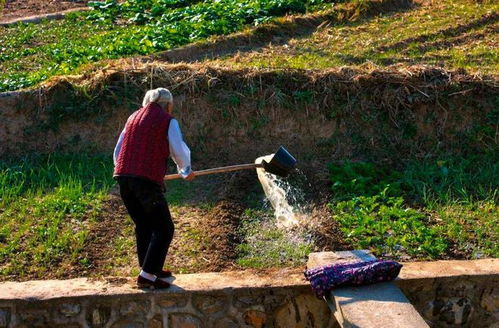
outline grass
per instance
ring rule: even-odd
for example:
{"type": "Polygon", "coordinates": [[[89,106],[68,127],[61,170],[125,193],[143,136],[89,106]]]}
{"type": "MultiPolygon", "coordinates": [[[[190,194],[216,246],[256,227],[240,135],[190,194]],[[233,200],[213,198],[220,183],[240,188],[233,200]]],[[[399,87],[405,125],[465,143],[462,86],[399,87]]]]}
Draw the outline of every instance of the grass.
{"type": "Polygon", "coordinates": [[[205,270],[204,251],[209,250],[212,241],[206,233],[203,227],[196,225],[192,226],[184,227],[182,232],[174,237],[176,240],[178,245],[175,251],[174,265],[172,265],[172,258],[167,258],[167,265],[175,271],[179,273],[188,273],[197,272],[205,270]]]}
{"type": "Polygon", "coordinates": [[[9,91],[32,86],[53,76],[77,73],[83,65],[96,62],[100,60],[150,54],[207,38],[211,36],[228,34],[239,30],[246,26],[262,23],[276,16],[305,11],[323,2],[319,0],[300,1],[296,0],[248,0],[192,1],[144,1],[128,0],[119,4],[113,0],[94,4],[95,11],[69,14],[64,20],[43,22],[39,24],[19,24],[9,27],[0,27],[0,91],[9,91]]]}
{"type": "Polygon", "coordinates": [[[378,255],[393,257],[434,258],[451,257],[479,258],[484,256],[499,257],[499,249],[497,242],[499,235],[499,167],[494,152],[466,158],[454,156],[438,160],[413,161],[405,164],[403,168],[395,172],[371,163],[346,163],[342,165],[330,167],[332,184],[333,200],[330,205],[333,215],[333,219],[338,221],[348,241],[357,248],[368,248],[378,255]]]}
{"type": "Polygon", "coordinates": [[[314,245],[313,240],[307,240],[306,235],[301,232],[292,232],[277,228],[273,213],[268,213],[263,210],[247,209],[243,217],[239,232],[243,240],[237,247],[238,255],[237,264],[244,268],[292,267],[300,266],[305,264],[309,253],[313,251],[314,245]]]}
{"type": "MultiPolygon", "coordinates": [[[[96,6],[96,11],[69,14],[65,20],[43,22],[39,24],[19,24],[9,27],[0,27],[0,91],[9,91],[32,86],[53,76],[82,73],[90,65],[103,60],[150,54],[219,35],[224,35],[263,23],[287,13],[302,13],[308,10],[318,10],[329,19],[311,34],[299,34],[282,45],[273,45],[215,60],[206,60],[206,64],[237,68],[257,67],[319,69],[349,65],[368,65],[381,67],[394,64],[430,64],[452,69],[462,68],[475,73],[497,73],[499,66],[496,32],[499,6],[493,1],[452,0],[436,1],[417,1],[412,9],[400,10],[394,5],[390,6],[390,0],[354,0],[330,4],[326,1],[310,0],[305,3],[296,0],[220,1],[168,1],[164,4],[159,0],[144,2],[128,0],[120,5],[111,0],[96,6]],[[379,3],[385,3],[380,15],[369,14],[379,3]],[[355,8],[349,16],[344,15],[344,8],[355,8]]],[[[281,24],[277,18],[273,24],[281,24]]]]}
{"type": "MultiPolygon", "coordinates": [[[[397,170],[372,163],[347,163],[330,166],[332,200],[330,206],[333,219],[338,221],[347,241],[355,248],[368,248],[378,255],[406,259],[498,257],[499,216],[498,195],[499,167],[494,152],[466,157],[445,157],[400,163],[397,170]]],[[[0,278],[7,279],[65,277],[70,269],[94,276],[105,274],[136,274],[137,269],[131,267],[135,257],[135,243],[131,219],[121,223],[111,241],[110,258],[100,272],[91,272],[92,265],[85,254],[92,229],[101,216],[110,188],[114,183],[111,177],[112,167],[111,157],[107,155],[54,153],[50,155],[33,155],[18,159],[5,159],[0,162],[0,278]]],[[[237,253],[236,265],[245,268],[294,267],[303,265],[308,254],[316,248],[307,231],[278,229],[272,213],[262,205],[261,191],[248,190],[246,211],[241,219],[238,231],[240,242],[236,247],[237,253]]],[[[209,215],[211,201],[204,197],[213,193],[220,185],[212,181],[214,189],[204,190],[205,196],[194,193],[206,182],[200,178],[198,182],[170,181],[167,196],[174,217],[182,217],[180,233],[176,236],[175,269],[179,272],[195,272],[204,269],[203,252],[210,249],[212,241],[199,220],[199,215],[209,215]]]]}
{"type": "Polygon", "coordinates": [[[73,264],[81,260],[80,255],[91,225],[98,214],[103,200],[112,182],[109,173],[109,160],[102,156],[83,154],[58,154],[43,156],[34,155],[25,157],[22,161],[0,161],[0,276],[22,276],[29,274],[41,277],[49,270],[60,273],[73,264]]]}
{"type": "MultiPolygon", "coordinates": [[[[15,159],[3,159],[0,163],[0,278],[14,277],[15,279],[57,277],[66,277],[72,269],[84,274],[86,269],[93,270],[94,264],[86,257],[90,247],[96,247],[92,243],[88,244],[94,227],[102,221],[103,207],[109,198],[110,188],[115,185],[112,175],[113,165],[111,156],[103,154],[73,154],[55,153],[50,155],[33,155],[15,159]]],[[[119,225],[109,237],[111,245],[109,252],[99,261],[105,263],[100,272],[88,272],[92,277],[104,274],[119,275],[125,274],[132,275],[138,270],[129,264],[135,261],[135,240],[132,220],[127,219],[123,222],[111,222],[119,225]]],[[[179,253],[184,255],[188,262],[185,267],[176,268],[180,272],[198,270],[202,264],[197,258],[208,242],[204,233],[195,225],[184,229],[180,237],[179,253]]],[[[190,206],[194,192],[203,181],[186,182],[178,180],[168,182],[167,200],[174,215],[190,206]]],[[[198,206],[208,208],[210,204],[209,199],[198,206]]]]}
{"type": "Polygon", "coordinates": [[[374,17],[363,18],[353,21],[337,18],[327,22],[311,34],[299,36],[291,39],[284,44],[271,45],[258,49],[215,60],[209,60],[204,63],[227,67],[240,68],[252,67],[269,68],[320,69],[350,65],[368,65],[380,67],[395,64],[424,64],[435,65],[451,69],[464,69],[473,72],[497,74],[499,67],[499,55],[497,37],[497,28],[499,5],[493,1],[445,0],[441,1],[418,1],[412,10],[388,13],[374,17]]]}

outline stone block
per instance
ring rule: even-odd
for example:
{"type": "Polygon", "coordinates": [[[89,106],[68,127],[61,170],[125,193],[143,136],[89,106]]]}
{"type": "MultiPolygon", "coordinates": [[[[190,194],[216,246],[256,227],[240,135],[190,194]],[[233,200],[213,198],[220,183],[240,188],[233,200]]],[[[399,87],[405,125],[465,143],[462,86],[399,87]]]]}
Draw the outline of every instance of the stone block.
{"type": "Polygon", "coordinates": [[[4,328],[8,327],[10,320],[10,315],[11,317],[10,310],[11,309],[5,308],[0,308],[0,328],[4,328]]]}
{"type": "Polygon", "coordinates": [[[465,325],[469,320],[474,310],[470,300],[467,298],[451,297],[453,298],[440,298],[428,303],[423,312],[424,317],[432,321],[438,321],[440,325],[446,324],[451,325],[465,325]]]}
{"type": "Polygon", "coordinates": [[[226,317],[227,318],[215,319],[209,323],[208,327],[225,328],[237,328],[241,327],[239,325],[234,319],[226,317]]]}
{"type": "Polygon", "coordinates": [[[276,311],[275,316],[275,321],[274,326],[277,328],[296,327],[324,328],[333,326],[335,321],[326,303],[312,295],[305,294],[297,297],[276,311]]]}
{"type": "Polygon", "coordinates": [[[32,310],[34,309],[24,309],[20,308],[22,309],[18,309],[19,313],[20,321],[28,327],[45,327],[49,326],[49,311],[46,309],[32,310]]]}
{"type": "Polygon", "coordinates": [[[477,288],[476,284],[471,281],[464,280],[456,278],[451,280],[441,283],[440,282],[436,288],[436,298],[461,298],[465,297],[469,298],[473,298],[477,292],[478,288],[477,288]]]}
{"type": "Polygon", "coordinates": [[[168,321],[169,327],[174,328],[202,328],[204,327],[203,322],[200,318],[192,314],[184,313],[171,313],[168,317],[168,321]]]}
{"type": "Polygon", "coordinates": [[[134,321],[133,321],[128,318],[119,321],[115,323],[110,327],[115,328],[144,328],[144,324],[142,322],[134,321]]]}
{"type": "Polygon", "coordinates": [[[242,310],[250,309],[257,305],[260,306],[260,305],[264,306],[266,312],[272,312],[279,307],[285,303],[285,300],[288,295],[281,293],[276,292],[272,290],[250,290],[246,290],[235,292],[234,299],[234,305],[237,309],[242,310]]]}
{"type": "Polygon", "coordinates": [[[157,299],[157,304],[163,309],[170,310],[176,308],[181,308],[186,306],[188,302],[188,298],[187,295],[167,294],[157,299]]]}
{"type": "Polygon", "coordinates": [[[82,326],[76,323],[68,324],[59,324],[47,323],[49,324],[41,325],[37,325],[33,326],[30,324],[26,324],[16,325],[15,328],[60,328],[82,328],[82,326]]]}
{"type": "Polygon", "coordinates": [[[498,289],[490,288],[486,288],[484,291],[480,300],[480,306],[486,311],[494,313],[498,313],[499,311],[499,287],[498,289]]]}
{"type": "Polygon", "coordinates": [[[163,319],[161,315],[156,315],[148,322],[147,327],[148,328],[163,328],[163,319]]]}
{"type": "Polygon", "coordinates": [[[245,323],[250,326],[256,328],[260,328],[264,327],[264,326],[267,321],[267,316],[264,312],[256,310],[250,310],[245,312],[243,316],[244,318],[245,323]]]}
{"type": "Polygon", "coordinates": [[[87,309],[87,322],[90,327],[100,328],[105,326],[108,322],[111,316],[111,306],[109,305],[94,305],[96,306],[92,306],[87,309]]]}
{"type": "Polygon", "coordinates": [[[192,303],[196,309],[204,314],[211,315],[211,314],[220,313],[224,311],[228,308],[228,300],[226,295],[222,294],[220,295],[197,295],[193,296],[192,303]]]}
{"type": "Polygon", "coordinates": [[[124,316],[133,315],[144,315],[148,312],[151,307],[150,302],[150,300],[141,300],[139,301],[124,301],[120,303],[119,307],[119,311],[120,315],[124,316]]]}
{"type": "Polygon", "coordinates": [[[59,311],[61,314],[68,318],[71,317],[73,317],[77,315],[81,312],[81,305],[76,303],[65,303],[60,306],[59,311]]]}

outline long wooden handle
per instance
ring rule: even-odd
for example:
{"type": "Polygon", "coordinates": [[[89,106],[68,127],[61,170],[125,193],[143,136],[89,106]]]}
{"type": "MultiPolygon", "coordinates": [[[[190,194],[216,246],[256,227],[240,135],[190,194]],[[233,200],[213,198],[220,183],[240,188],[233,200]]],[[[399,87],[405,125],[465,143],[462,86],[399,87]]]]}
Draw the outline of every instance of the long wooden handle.
{"type": "MultiPolygon", "coordinates": [[[[228,166],[209,169],[202,170],[194,172],[196,176],[199,176],[212,174],[226,172],[241,170],[250,169],[254,169],[259,167],[263,167],[263,164],[257,164],[251,163],[253,164],[244,164],[228,166]]],[[[165,175],[164,180],[171,180],[183,178],[180,174],[171,174],[166,176],[165,175]]]]}

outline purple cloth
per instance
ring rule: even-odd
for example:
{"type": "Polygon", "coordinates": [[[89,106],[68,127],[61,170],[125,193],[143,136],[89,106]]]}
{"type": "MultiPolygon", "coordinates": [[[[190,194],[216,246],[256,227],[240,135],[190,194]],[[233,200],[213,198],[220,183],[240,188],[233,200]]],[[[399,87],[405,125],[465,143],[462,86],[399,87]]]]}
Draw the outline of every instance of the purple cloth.
{"type": "Polygon", "coordinates": [[[398,275],[402,267],[402,265],[394,261],[378,260],[350,263],[339,263],[332,265],[312,269],[305,271],[305,277],[310,283],[313,290],[318,298],[323,297],[326,293],[334,288],[346,286],[356,286],[388,281],[394,280],[398,275]]]}

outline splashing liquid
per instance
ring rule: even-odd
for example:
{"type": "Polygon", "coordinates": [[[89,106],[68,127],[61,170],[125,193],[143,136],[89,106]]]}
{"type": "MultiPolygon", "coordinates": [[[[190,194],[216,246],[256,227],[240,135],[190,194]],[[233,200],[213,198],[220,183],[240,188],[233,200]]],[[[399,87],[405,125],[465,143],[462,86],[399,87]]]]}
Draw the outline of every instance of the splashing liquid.
{"type": "MultiPolygon", "coordinates": [[[[305,218],[305,205],[303,204],[304,196],[304,192],[284,179],[272,174],[268,173],[262,168],[258,168],[257,171],[258,177],[267,198],[274,209],[274,213],[277,225],[280,228],[292,228],[298,226],[305,218]]],[[[255,163],[261,163],[263,160],[270,161],[273,155],[269,155],[255,159],[255,163]]]]}

